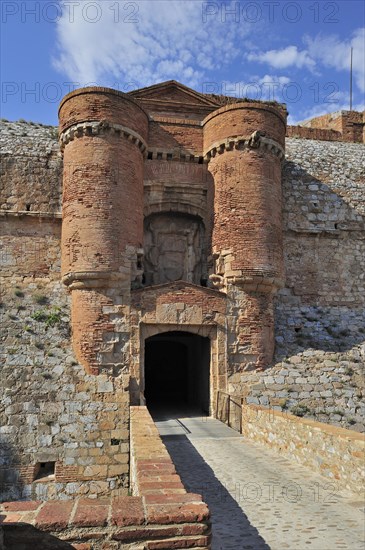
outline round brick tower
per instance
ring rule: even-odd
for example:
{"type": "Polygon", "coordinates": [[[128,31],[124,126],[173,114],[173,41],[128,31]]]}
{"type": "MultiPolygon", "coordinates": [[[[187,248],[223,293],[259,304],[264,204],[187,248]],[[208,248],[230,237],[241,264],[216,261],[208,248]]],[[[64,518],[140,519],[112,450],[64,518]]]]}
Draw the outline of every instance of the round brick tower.
{"type": "Polygon", "coordinates": [[[74,350],[78,359],[88,371],[97,374],[101,368],[122,366],[123,350],[128,329],[123,324],[123,297],[129,294],[131,283],[139,274],[140,255],[143,241],[143,159],[148,131],[148,117],[144,110],[131,98],[120,92],[105,88],[84,88],[68,94],[61,103],[59,110],[61,148],[64,155],[62,249],[62,281],[72,290],[72,326],[74,350]]]}
{"type": "Polygon", "coordinates": [[[274,342],[272,294],[283,284],[283,258],[281,204],[281,162],[284,157],[284,150],[286,126],[286,113],[281,107],[255,102],[241,102],[222,107],[209,115],[204,121],[204,154],[214,181],[214,221],[212,239],[213,257],[215,261],[214,272],[210,277],[214,285],[227,289],[228,294],[234,293],[234,299],[240,310],[234,352],[238,364],[253,365],[257,368],[265,367],[272,359],[274,342]]]}

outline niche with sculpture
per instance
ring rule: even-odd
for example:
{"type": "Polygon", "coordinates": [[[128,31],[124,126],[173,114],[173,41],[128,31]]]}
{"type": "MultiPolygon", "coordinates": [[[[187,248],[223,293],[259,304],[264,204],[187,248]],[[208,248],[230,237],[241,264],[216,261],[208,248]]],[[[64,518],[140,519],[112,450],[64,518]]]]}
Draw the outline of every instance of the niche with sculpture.
{"type": "Polygon", "coordinates": [[[144,226],[144,285],[149,286],[182,280],[196,284],[204,284],[207,278],[206,271],[205,232],[203,221],[199,217],[178,213],[170,212],[164,213],[152,214],[145,219],[144,226]]]}

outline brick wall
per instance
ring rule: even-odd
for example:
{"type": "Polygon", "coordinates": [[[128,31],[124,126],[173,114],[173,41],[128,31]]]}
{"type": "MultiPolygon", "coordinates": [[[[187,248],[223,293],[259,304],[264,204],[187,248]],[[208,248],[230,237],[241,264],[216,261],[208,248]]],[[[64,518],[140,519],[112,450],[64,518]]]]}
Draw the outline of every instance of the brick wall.
{"type": "Polygon", "coordinates": [[[175,149],[200,155],[203,149],[203,130],[200,123],[192,120],[177,120],[160,117],[158,121],[151,122],[149,126],[149,136],[148,141],[149,145],[149,149],[158,147],[171,150],[175,149]]]}
{"type": "MultiPolygon", "coordinates": [[[[364,120],[365,112],[347,111],[339,111],[337,112],[323,115],[302,123],[302,126],[313,129],[331,130],[334,131],[341,136],[339,141],[364,143],[364,120]]],[[[312,139],[323,139],[320,137],[316,138],[314,133],[312,139]]]]}
{"type": "Polygon", "coordinates": [[[93,121],[112,121],[117,124],[130,128],[132,126],[141,136],[146,141],[148,132],[147,119],[147,115],[144,109],[128,95],[113,89],[97,87],[89,87],[76,90],[64,97],[59,106],[60,126],[60,133],[71,126],[80,122],[93,121]]]}
{"type": "Polygon", "coordinates": [[[337,141],[343,141],[341,132],[333,129],[298,126],[288,126],[286,132],[286,136],[289,138],[311,139],[314,140],[337,141]]]}
{"type": "MultiPolygon", "coordinates": [[[[145,508],[150,523],[160,522],[162,518],[170,518],[169,523],[176,523],[189,522],[190,526],[186,525],[184,530],[186,535],[196,535],[187,537],[185,542],[181,539],[175,543],[172,538],[169,548],[199,547],[210,548],[210,533],[209,512],[200,495],[187,493],[176,471],[173,463],[160,437],[157,429],[146,407],[131,407],[131,487],[133,494],[144,498],[145,508]]],[[[179,536],[181,531],[174,533],[179,536]]]]}
{"type": "Polygon", "coordinates": [[[194,495],[194,503],[187,494],[185,501],[182,494],[178,503],[173,503],[166,497],[168,505],[161,505],[160,495],[143,497],[135,497],[131,496],[99,499],[80,498],[68,501],[55,500],[51,502],[32,501],[20,502],[7,502],[0,505],[0,539],[6,549],[19,548],[31,545],[36,548],[80,550],[117,550],[135,548],[142,548],[146,550],[167,550],[189,548],[210,549],[210,531],[207,508],[194,495]]]}

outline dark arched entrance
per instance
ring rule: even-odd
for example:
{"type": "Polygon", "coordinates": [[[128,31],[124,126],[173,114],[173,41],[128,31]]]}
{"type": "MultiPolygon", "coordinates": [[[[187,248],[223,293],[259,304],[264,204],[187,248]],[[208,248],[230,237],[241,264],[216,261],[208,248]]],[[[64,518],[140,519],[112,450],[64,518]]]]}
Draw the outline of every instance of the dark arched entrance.
{"type": "Polygon", "coordinates": [[[174,331],[155,335],[145,340],[145,395],[147,407],[151,409],[172,408],[183,408],[209,414],[209,395],[210,343],[209,338],[203,337],[187,332],[174,331]]]}

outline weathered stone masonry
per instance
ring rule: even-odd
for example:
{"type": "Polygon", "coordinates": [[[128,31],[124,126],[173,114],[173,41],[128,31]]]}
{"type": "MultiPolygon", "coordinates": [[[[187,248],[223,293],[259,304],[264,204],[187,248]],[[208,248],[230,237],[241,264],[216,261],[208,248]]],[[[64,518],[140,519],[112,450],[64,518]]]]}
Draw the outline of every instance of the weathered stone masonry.
{"type": "Polygon", "coordinates": [[[301,405],[305,415],[361,430],[363,423],[362,395],[364,354],[364,150],[358,130],[361,116],[338,114],[335,127],[326,121],[309,127],[289,127],[285,138],[285,108],[257,102],[231,102],[226,98],[203,95],[172,82],[125,94],[103,88],[79,90],[66,97],[60,107],[60,147],[54,129],[25,123],[1,123],[2,239],[2,308],[4,357],[1,369],[2,499],[46,499],[127,494],[129,479],[129,405],[145,403],[145,341],[152,336],[179,331],[210,339],[209,402],[214,415],[218,390],[228,391],[260,405],[289,409],[301,405]],[[42,463],[54,466],[53,478],[39,476],[42,463]],[[61,190],[63,194],[62,233],[61,237],[61,190]]]}

